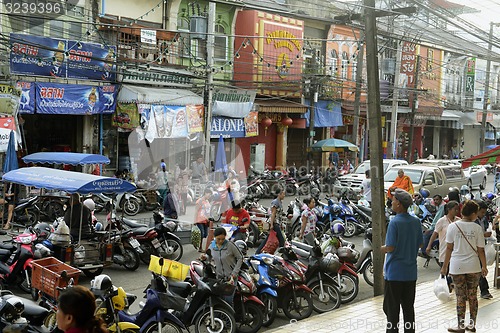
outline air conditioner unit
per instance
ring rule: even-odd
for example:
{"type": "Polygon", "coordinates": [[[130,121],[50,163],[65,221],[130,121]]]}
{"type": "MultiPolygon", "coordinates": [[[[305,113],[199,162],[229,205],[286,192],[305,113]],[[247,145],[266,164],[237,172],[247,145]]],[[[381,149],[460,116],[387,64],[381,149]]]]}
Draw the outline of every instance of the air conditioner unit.
{"type": "Polygon", "coordinates": [[[203,16],[191,16],[190,19],[190,27],[191,39],[206,39],[207,27],[207,18],[203,16]]]}

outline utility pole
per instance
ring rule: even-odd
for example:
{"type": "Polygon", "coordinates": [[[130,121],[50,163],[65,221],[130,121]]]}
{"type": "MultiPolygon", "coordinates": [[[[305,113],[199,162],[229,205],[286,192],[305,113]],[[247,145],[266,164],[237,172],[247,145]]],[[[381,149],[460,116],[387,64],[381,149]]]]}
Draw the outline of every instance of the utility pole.
{"type": "Polygon", "coordinates": [[[486,72],[484,93],[483,102],[483,107],[481,127],[480,140],[480,149],[479,153],[484,152],[485,146],[486,128],[487,112],[488,108],[489,92],[490,77],[491,63],[491,56],[492,46],[493,30],[494,26],[499,25],[492,22],[490,22],[489,42],[488,44],[487,61],[486,72]]]}
{"type": "MultiPolygon", "coordinates": [[[[315,109],[318,99],[316,71],[317,57],[317,50],[313,48],[313,54],[311,66],[313,76],[312,76],[309,89],[310,95],[310,106],[309,129],[309,147],[311,148],[314,143],[315,132],[314,128],[315,122],[315,109]]],[[[312,151],[311,149],[309,154],[310,158],[308,160],[309,165],[308,169],[311,169],[312,165],[312,151]]]]}
{"type": "Polygon", "coordinates": [[[392,104],[391,121],[389,143],[389,158],[397,159],[397,145],[398,145],[396,132],[397,128],[398,111],[399,101],[399,79],[401,63],[402,47],[401,42],[398,42],[396,57],[395,71],[393,87],[393,97],[392,104]]]}
{"type": "Polygon", "coordinates": [[[415,124],[414,126],[417,105],[418,99],[417,93],[418,89],[419,78],[420,64],[420,56],[421,55],[417,54],[416,66],[415,71],[415,83],[413,93],[413,99],[411,108],[410,121],[409,145],[408,148],[408,159],[410,162],[414,162],[413,158],[414,140],[414,134],[415,124]]]}
{"type": "Polygon", "coordinates": [[[383,272],[384,256],[380,250],[385,238],[384,177],[382,157],[383,152],[382,145],[381,110],[380,101],[379,78],[378,53],[375,8],[375,0],[364,0],[365,12],[366,51],[367,67],[368,89],[368,120],[370,131],[369,139],[370,147],[370,173],[372,193],[372,217],[373,235],[374,293],[375,296],[383,294],[384,289],[383,272]]]}
{"type": "MultiPolygon", "coordinates": [[[[356,67],[356,86],[354,104],[354,120],[353,125],[354,143],[360,151],[363,151],[363,147],[360,147],[358,131],[359,133],[360,108],[360,102],[362,83],[362,75],[364,59],[364,39],[365,37],[363,32],[360,32],[358,51],[358,55],[356,67]]],[[[358,164],[357,156],[358,152],[353,152],[354,160],[354,165],[357,166],[358,164]]],[[[359,156],[362,157],[361,153],[359,156]]]]}
{"type": "Polygon", "coordinates": [[[207,94],[207,102],[205,122],[206,125],[205,130],[205,164],[207,168],[210,168],[211,136],[212,111],[213,97],[214,56],[215,28],[216,3],[210,0],[207,24],[207,63],[206,67],[207,73],[207,77],[205,90],[207,94]]]}

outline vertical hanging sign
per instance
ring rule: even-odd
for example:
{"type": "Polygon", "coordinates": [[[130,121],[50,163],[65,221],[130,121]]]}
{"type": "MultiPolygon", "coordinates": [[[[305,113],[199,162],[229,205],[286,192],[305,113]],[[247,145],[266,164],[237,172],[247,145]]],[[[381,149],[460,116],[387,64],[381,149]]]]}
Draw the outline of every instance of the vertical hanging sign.
{"type": "Polygon", "coordinates": [[[408,94],[408,89],[414,88],[415,82],[415,77],[416,55],[416,45],[410,42],[404,42],[402,47],[401,64],[400,70],[401,78],[403,81],[402,85],[403,89],[400,93],[400,98],[407,98],[411,99],[412,94],[408,94]]]}

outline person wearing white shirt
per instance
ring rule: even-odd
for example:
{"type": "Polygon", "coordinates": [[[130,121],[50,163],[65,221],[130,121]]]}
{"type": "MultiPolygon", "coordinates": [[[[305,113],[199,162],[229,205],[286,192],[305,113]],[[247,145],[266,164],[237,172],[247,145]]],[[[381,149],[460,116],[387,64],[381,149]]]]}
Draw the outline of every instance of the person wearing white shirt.
{"type": "Polygon", "coordinates": [[[363,195],[367,201],[371,204],[371,185],[370,170],[366,170],[365,172],[366,178],[367,179],[363,180],[362,185],[361,195],[363,195]]]}

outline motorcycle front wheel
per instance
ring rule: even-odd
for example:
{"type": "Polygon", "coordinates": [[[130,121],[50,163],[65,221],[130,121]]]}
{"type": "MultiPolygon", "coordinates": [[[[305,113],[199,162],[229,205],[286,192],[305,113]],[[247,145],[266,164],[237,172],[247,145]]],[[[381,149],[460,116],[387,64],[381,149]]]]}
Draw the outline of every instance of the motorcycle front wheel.
{"type": "Polygon", "coordinates": [[[350,273],[340,274],[340,281],[338,281],[338,277],[336,275],[335,279],[341,294],[341,303],[344,304],[348,303],[355,299],[359,291],[359,282],[357,278],[350,273]]]}
{"type": "Polygon", "coordinates": [[[214,319],[213,317],[214,324],[213,328],[211,325],[210,308],[205,309],[195,320],[195,333],[211,333],[215,332],[220,333],[236,333],[236,323],[234,317],[223,309],[216,307],[213,310],[214,319]]]}
{"type": "Polygon", "coordinates": [[[126,215],[130,216],[134,216],[138,214],[140,212],[141,208],[141,204],[137,198],[132,197],[124,201],[123,206],[123,210],[126,215]]]}
{"type": "Polygon", "coordinates": [[[348,220],[347,220],[343,223],[345,228],[344,237],[349,238],[355,236],[358,232],[358,228],[352,221],[348,220]]]}
{"type": "Polygon", "coordinates": [[[147,326],[144,330],[143,333],[182,333],[182,329],[177,324],[170,322],[162,322],[161,325],[161,332],[158,331],[158,324],[155,322],[153,322],[147,326]]]}
{"type": "Polygon", "coordinates": [[[312,296],[313,306],[314,311],[318,313],[322,313],[330,311],[336,309],[340,306],[341,302],[341,295],[339,289],[332,283],[327,282],[323,280],[323,292],[321,289],[320,281],[316,281],[309,285],[313,292],[312,296]]]}
{"type": "Polygon", "coordinates": [[[92,279],[98,275],[100,275],[103,271],[103,267],[97,267],[99,268],[87,269],[82,269],[83,272],[87,277],[92,279]]]}
{"type": "Polygon", "coordinates": [[[263,303],[264,303],[265,307],[263,314],[263,326],[267,327],[271,325],[276,317],[278,307],[276,297],[274,297],[266,293],[264,293],[259,296],[259,297],[263,303]]]}
{"type": "Polygon", "coordinates": [[[374,286],[373,264],[373,263],[371,259],[365,264],[365,266],[363,272],[363,276],[368,285],[373,286],[374,286]]]}
{"type": "Polygon", "coordinates": [[[248,302],[245,306],[245,313],[244,318],[239,318],[236,325],[237,325],[236,330],[239,333],[255,333],[262,327],[263,323],[263,316],[261,307],[254,303],[248,302]]]}
{"type": "Polygon", "coordinates": [[[248,234],[247,245],[250,247],[255,247],[259,238],[259,229],[257,225],[253,222],[251,222],[248,230],[248,234]]]}
{"type": "Polygon", "coordinates": [[[210,210],[210,215],[212,219],[216,222],[219,222],[221,219],[222,218],[221,205],[220,203],[215,203],[217,204],[213,204],[210,210]]]}
{"type": "Polygon", "coordinates": [[[313,310],[313,303],[312,298],[310,294],[302,290],[297,290],[295,293],[291,292],[284,296],[283,301],[283,311],[286,316],[290,319],[301,320],[307,318],[312,314],[313,310]]]}
{"type": "Polygon", "coordinates": [[[160,249],[160,255],[165,258],[168,259],[175,261],[179,261],[182,258],[183,254],[183,246],[175,239],[166,239],[163,243],[162,241],[162,246],[160,249]]]}

